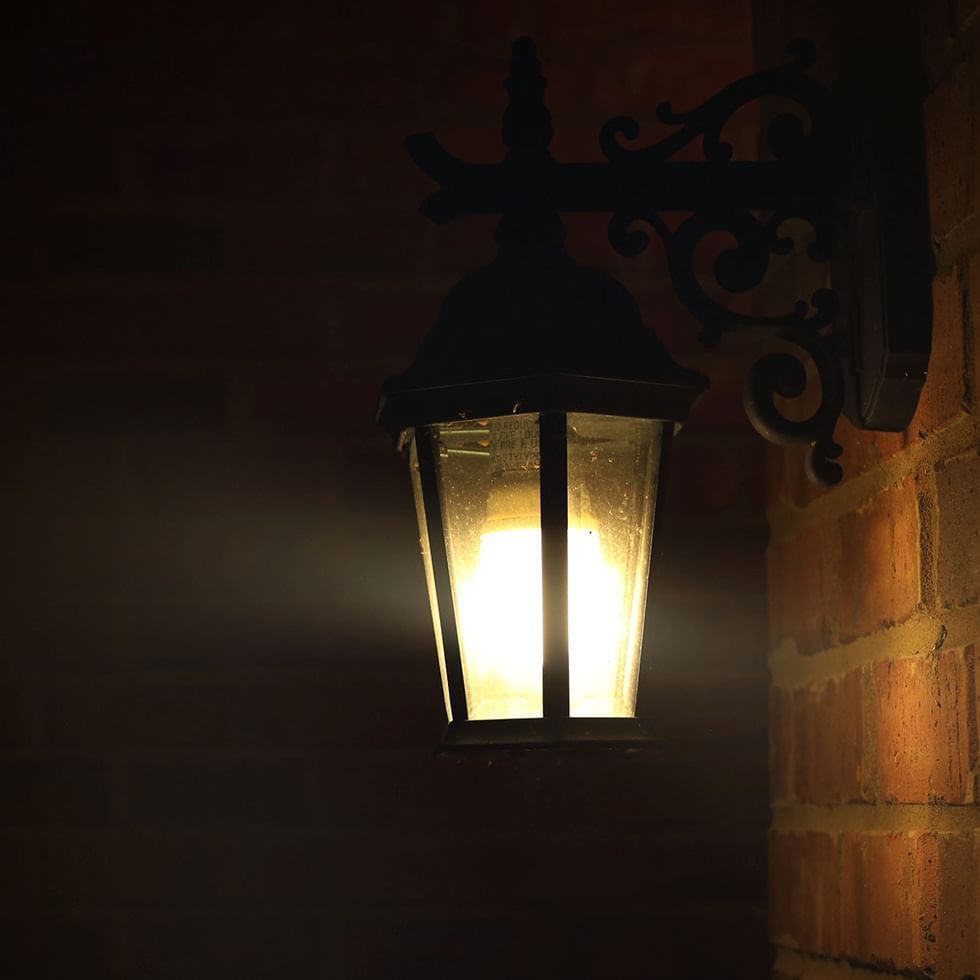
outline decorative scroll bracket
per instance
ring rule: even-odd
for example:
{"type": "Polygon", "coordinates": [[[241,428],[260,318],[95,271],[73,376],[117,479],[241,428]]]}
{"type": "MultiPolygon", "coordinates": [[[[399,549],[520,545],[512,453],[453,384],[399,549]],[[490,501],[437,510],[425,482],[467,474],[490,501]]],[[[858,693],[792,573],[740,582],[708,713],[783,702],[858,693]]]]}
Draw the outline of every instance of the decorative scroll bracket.
{"type": "Polygon", "coordinates": [[[561,240],[560,212],[610,212],[609,241],[621,255],[638,255],[650,242],[639,221],[654,229],[665,245],[670,277],[680,299],[701,325],[700,340],[711,347],[730,329],[760,327],[799,349],[815,366],[821,389],[820,404],[806,421],[790,421],[777,409],[774,396],[797,397],[806,389],[806,372],[799,355],[769,354],[760,359],[748,375],[744,406],[755,429],[772,442],[809,444],[808,475],[818,485],[836,484],[843,475],[833,431],[846,404],[849,417],[861,427],[904,428],[913,415],[925,374],[931,330],[931,265],[920,246],[928,247],[928,216],[921,148],[921,109],[908,85],[888,86],[896,77],[910,77],[907,64],[891,66],[885,78],[874,70],[852,73],[851,88],[836,96],[807,75],[815,56],[811,43],[794,42],[791,62],[735,81],[693,111],[675,112],[668,103],[657,108],[658,119],[678,130],[658,143],[634,150],[625,145],[639,137],[637,121],[617,116],[602,127],[598,141],[606,162],[560,164],[550,156],[551,120],[544,103],[544,86],[533,42],[524,37],[514,43],[503,136],[509,154],[498,164],[472,164],[453,157],[431,133],[408,137],[407,148],[417,164],[441,186],[422,205],[422,213],[439,224],[467,214],[500,214],[500,245],[533,237],[561,240]],[[835,290],[822,288],[781,314],[757,315],[734,311],[718,301],[717,293],[739,294],[760,286],[769,270],[771,256],[790,253],[794,243],[780,232],[789,219],[803,219],[814,231],[806,253],[814,262],[830,259],[843,238],[846,257],[835,265],[835,290]],[[740,161],[722,135],[727,122],[738,109],[765,96],[796,106],[772,119],[765,134],[772,159],[740,161]],[[725,232],[736,243],[715,262],[716,289],[706,290],[695,271],[694,253],[707,234],[725,232]],[[696,163],[672,159],[685,147],[700,138],[705,160],[696,163]],[[912,172],[895,166],[903,133],[912,143],[912,172]],[[673,231],[663,220],[665,211],[689,214],[673,231]],[[884,137],[877,137],[876,122],[883,102],[892,107],[884,113],[884,137]],[[859,109],[850,116],[843,107],[852,103],[859,109]]]}

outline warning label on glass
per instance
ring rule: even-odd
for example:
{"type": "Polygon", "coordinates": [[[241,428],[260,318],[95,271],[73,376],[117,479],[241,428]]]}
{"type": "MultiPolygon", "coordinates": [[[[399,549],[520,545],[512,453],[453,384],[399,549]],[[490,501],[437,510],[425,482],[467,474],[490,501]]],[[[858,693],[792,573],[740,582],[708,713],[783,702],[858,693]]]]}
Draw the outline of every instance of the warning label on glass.
{"type": "Polygon", "coordinates": [[[500,473],[531,470],[539,467],[539,429],[537,416],[516,416],[512,418],[500,418],[492,420],[490,426],[490,473],[500,473]]]}

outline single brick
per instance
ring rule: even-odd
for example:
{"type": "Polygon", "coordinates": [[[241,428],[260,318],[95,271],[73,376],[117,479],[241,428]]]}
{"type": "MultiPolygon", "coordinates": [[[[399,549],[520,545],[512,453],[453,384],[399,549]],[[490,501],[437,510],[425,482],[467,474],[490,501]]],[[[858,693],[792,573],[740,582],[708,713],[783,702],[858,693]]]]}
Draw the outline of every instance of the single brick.
{"type": "Polygon", "coordinates": [[[891,802],[940,802],[966,804],[974,802],[976,731],[973,672],[973,647],[962,650],[948,650],[874,665],[875,702],[877,707],[878,766],[881,798],[891,802]]]}
{"type": "Polygon", "coordinates": [[[971,148],[971,126],[967,123],[971,117],[969,73],[965,64],[961,62],[952,73],[943,79],[927,99],[925,105],[926,142],[932,231],[933,237],[941,242],[970,213],[971,148]]]}
{"type": "Polygon", "coordinates": [[[302,774],[295,766],[277,762],[232,762],[204,764],[188,761],[174,763],[151,763],[133,764],[126,773],[125,792],[131,820],[143,824],[195,825],[200,824],[251,825],[301,824],[308,821],[309,815],[302,774]]]}
{"type": "Polygon", "coordinates": [[[62,277],[95,276],[150,277],[154,276],[209,275],[217,271],[221,259],[222,245],[220,229],[210,222],[186,221],[167,216],[142,215],[137,217],[114,215],[101,217],[76,217],[64,218],[42,229],[43,235],[38,251],[39,261],[32,272],[62,277]]]}
{"type": "Polygon", "coordinates": [[[209,201],[233,199],[261,199],[277,200],[315,197],[319,184],[321,170],[318,138],[312,128],[267,128],[217,129],[210,127],[197,130],[182,129],[158,132],[145,137],[141,149],[141,177],[148,197],[165,200],[204,198],[209,201]]]}
{"type": "Polygon", "coordinates": [[[382,435],[374,420],[381,386],[386,379],[397,372],[398,368],[387,362],[362,362],[344,367],[324,363],[266,367],[253,377],[248,395],[249,407],[254,418],[277,429],[301,433],[331,434],[348,438],[354,435],[378,437],[382,435]]]}
{"type": "MultiPolygon", "coordinates": [[[[325,194],[339,207],[372,213],[399,202],[412,211],[434,190],[433,180],[406,154],[397,150],[403,145],[407,130],[405,121],[382,122],[374,119],[359,124],[355,121],[333,132],[334,144],[326,136],[322,141],[325,194]]],[[[497,126],[488,126],[486,119],[472,120],[469,127],[439,124],[439,141],[454,155],[474,161],[492,161],[500,158],[504,150],[497,126]],[[473,150],[467,144],[468,138],[479,142],[473,150]]],[[[498,82],[507,74],[502,63],[498,68],[498,81],[484,96],[489,97],[502,90],[498,82]]]]}
{"type": "Polygon", "coordinates": [[[769,907],[770,937],[778,944],[795,946],[807,952],[835,957],[840,953],[839,902],[840,855],[838,841],[829,834],[815,831],[788,833],[773,831],[770,836],[769,861],[769,907]]]}
{"type": "Polygon", "coordinates": [[[372,217],[344,215],[308,216],[289,219],[230,221],[221,231],[220,265],[223,272],[231,276],[251,278],[330,276],[339,279],[373,279],[379,277],[411,279],[425,271],[431,232],[423,218],[414,214],[397,211],[376,212],[372,217]]]}
{"type": "Polygon", "coordinates": [[[107,133],[92,129],[31,127],[7,130],[2,137],[3,161],[0,165],[4,193],[22,200],[73,200],[122,196],[124,179],[119,141],[107,133]]]}
{"type": "MultiPolygon", "coordinates": [[[[620,106],[643,113],[667,100],[678,111],[690,110],[708,100],[718,91],[734,81],[755,71],[750,49],[738,36],[740,25],[729,13],[727,26],[733,33],[718,34],[708,41],[702,38],[689,45],[676,45],[668,56],[657,44],[644,45],[626,63],[626,99],[620,101],[620,106]],[[684,71],[677,71],[678,62],[684,65],[684,71]]],[[[726,125],[725,140],[738,145],[740,138],[739,130],[748,124],[745,116],[735,116],[730,125],[726,125]]],[[[751,152],[750,147],[745,145],[744,150],[751,152]]]]}
{"type": "Polygon", "coordinates": [[[4,937],[0,960],[3,975],[10,980],[33,978],[40,980],[62,976],[117,978],[122,976],[119,967],[120,953],[116,920],[112,912],[72,910],[33,909],[27,910],[11,908],[0,917],[0,932],[4,937]]]}
{"type": "MultiPolygon", "coordinates": [[[[405,25],[398,46],[378,45],[372,58],[351,60],[351,49],[364,49],[364,39],[377,33],[377,23],[349,36],[347,47],[341,39],[343,30],[336,3],[322,10],[326,22],[319,26],[313,10],[303,21],[304,37],[293,36],[286,42],[263,44],[261,58],[253,45],[230,48],[220,60],[226,68],[229,83],[224,88],[217,103],[225,118],[249,121],[322,120],[409,120],[404,131],[411,132],[421,104],[429,108],[437,86],[433,68],[439,60],[418,58],[419,45],[408,43],[408,34],[418,35],[417,17],[401,17],[402,8],[417,15],[416,7],[385,7],[385,31],[396,32],[395,18],[405,25]],[[352,72],[356,73],[356,99],[351,88],[352,72]],[[333,55],[323,42],[327,37],[333,42],[333,55]]],[[[421,46],[432,43],[432,35],[423,35],[421,46]]],[[[357,4],[347,3],[347,9],[353,11],[357,4]]]]}
{"type": "Polygon", "coordinates": [[[97,106],[97,118],[115,120],[125,119],[146,128],[152,120],[214,119],[215,95],[220,88],[227,51],[217,58],[215,48],[209,45],[182,45],[147,46],[132,44],[89,43],[65,45],[58,56],[49,60],[45,86],[38,86],[46,97],[44,107],[50,117],[77,120],[91,114],[97,106]]]}
{"type": "MultiPolygon", "coordinates": [[[[281,283],[229,284],[195,280],[179,290],[171,287],[148,289],[140,292],[136,314],[139,329],[134,331],[132,323],[120,324],[129,331],[128,346],[119,346],[130,353],[171,359],[184,358],[195,360],[292,359],[310,360],[323,355],[338,318],[331,300],[318,294],[314,285],[300,282],[281,283]]],[[[110,336],[105,343],[107,347],[115,338],[110,336]]]]}
{"type": "MultiPolygon", "coordinates": [[[[310,56],[322,55],[325,47],[333,54],[350,56],[353,51],[364,61],[370,62],[376,44],[382,39],[394,41],[394,52],[409,62],[417,60],[418,44],[446,43],[454,39],[456,19],[445,0],[422,0],[412,5],[386,4],[381,8],[345,0],[328,5],[303,5],[300,23],[305,31],[310,56]]],[[[296,47],[298,39],[295,32],[286,36],[282,49],[286,52],[296,47]]],[[[379,61],[375,70],[380,74],[393,71],[387,63],[379,61]]],[[[294,28],[297,22],[295,8],[289,7],[286,12],[294,28]]],[[[360,105],[346,93],[354,108],[360,105]]],[[[386,54],[393,50],[390,46],[381,50],[386,54]]]]}
{"type": "Polygon", "coordinates": [[[762,596],[765,591],[765,570],[763,548],[765,537],[765,527],[761,519],[741,515],[734,509],[712,521],[706,511],[702,521],[686,512],[682,504],[676,507],[669,503],[664,508],[673,516],[670,524],[665,523],[658,545],[664,552],[658,563],[659,585],[664,588],[697,595],[707,595],[727,592],[751,596],[762,596]]]}
{"type": "Polygon", "coordinates": [[[829,647],[831,640],[831,611],[834,605],[834,579],[831,572],[830,535],[825,525],[814,525],[803,530],[794,537],[770,546],[768,553],[768,582],[770,602],[772,641],[777,644],[784,637],[794,638],[801,652],[810,653],[829,647]]]}
{"type": "MultiPolygon", "coordinates": [[[[721,24],[726,38],[749,37],[751,30],[751,15],[748,4],[742,0],[727,3],[722,0],[707,0],[690,9],[651,4],[638,0],[616,0],[600,7],[586,0],[545,0],[539,13],[544,31],[543,36],[558,41],[587,41],[590,45],[615,40],[634,40],[638,38],[666,45],[686,39],[716,37],[721,24]]],[[[678,57],[673,49],[667,46],[664,56],[668,61],[678,57]]],[[[718,88],[733,79],[722,78],[718,80],[718,88]]]]}
{"type": "Polygon", "coordinates": [[[501,46],[501,50],[506,52],[513,39],[529,33],[528,16],[523,0],[497,0],[492,4],[469,3],[458,5],[455,12],[457,33],[460,40],[466,43],[478,42],[482,44],[490,42],[501,46]]]}
{"type": "MultiPolygon", "coordinates": [[[[36,364],[33,368],[20,362],[0,357],[0,432],[7,436],[21,437],[25,434],[35,439],[43,423],[45,386],[48,376],[47,368],[36,364]]],[[[11,469],[6,465],[12,456],[23,456],[25,443],[20,438],[14,439],[4,438],[0,443],[0,457],[9,475],[11,469]]]]}
{"type": "MultiPolygon", "coordinates": [[[[33,738],[33,694],[31,686],[26,681],[8,680],[4,679],[0,684],[0,751],[24,749],[30,746],[33,738]]],[[[15,616],[8,615],[6,625],[8,642],[14,642],[15,616]]],[[[13,665],[13,657],[8,657],[8,664],[13,665]]]]}
{"type": "Polygon", "coordinates": [[[383,353],[386,358],[396,359],[407,368],[424,337],[434,326],[443,297],[439,291],[414,288],[389,288],[343,289],[331,302],[331,309],[336,311],[336,318],[330,322],[327,353],[336,359],[361,358],[368,359],[383,353]]]}
{"type": "Polygon", "coordinates": [[[5,872],[0,879],[0,906],[4,912],[10,913],[26,906],[45,906],[50,909],[94,904],[119,895],[120,870],[126,864],[122,852],[124,841],[119,834],[100,832],[96,833],[5,833],[0,836],[0,854],[5,872]]]}
{"type": "Polygon", "coordinates": [[[166,980],[173,977],[233,976],[242,980],[258,980],[263,977],[310,975],[322,955],[324,924],[311,910],[286,911],[249,909],[232,911],[224,907],[209,914],[192,914],[177,906],[149,916],[134,916],[127,924],[127,956],[134,974],[146,980],[166,980]]]}
{"type": "Polygon", "coordinates": [[[180,370],[77,370],[68,371],[51,389],[48,405],[48,423],[55,431],[66,433],[158,433],[213,428],[222,421],[225,408],[224,379],[216,373],[180,370]]]}
{"type": "MultiPolygon", "coordinates": [[[[594,47],[590,53],[579,53],[548,60],[544,66],[548,81],[547,97],[548,103],[560,125],[567,119],[581,119],[621,112],[628,103],[623,58],[619,52],[607,57],[597,56],[594,47]]],[[[589,156],[595,158],[594,150],[589,156]]]]}
{"type": "Polygon", "coordinates": [[[965,384],[964,349],[963,294],[958,274],[954,272],[935,281],[933,289],[934,306],[932,344],[927,377],[915,415],[908,427],[909,442],[926,435],[965,412],[967,395],[965,384]]]}
{"type": "MultiPolygon", "coordinates": [[[[33,358],[46,361],[77,359],[144,357],[151,353],[146,342],[138,298],[124,291],[105,285],[52,289],[46,284],[38,282],[26,287],[4,289],[0,295],[0,316],[4,325],[0,340],[0,356],[7,358],[33,358]]],[[[168,319],[167,328],[174,330],[175,322],[168,319]]],[[[202,325],[198,323],[196,332],[200,334],[202,325]]]]}
{"type": "Polygon", "coordinates": [[[877,495],[857,511],[846,515],[840,521],[841,548],[840,595],[841,638],[846,641],[903,620],[914,610],[920,598],[920,557],[919,548],[920,526],[915,482],[909,478],[904,484],[877,495]]]}
{"type": "Polygon", "coordinates": [[[963,605],[977,601],[980,596],[980,455],[973,454],[944,464],[936,473],[938,500],[939,534],[937,557],[938,590],[940,601],[946,606],[963,605]]]}
{"type": "Polygon", "coordinates": [[[834,678],[822,685],[812,685],[796,692],[793,701],[793,729],[794,737],[793,768],[796,796],[800,801],[821,804],[859,801],[864,797],[862,756],[863,744],[863,692],[862,671],[854,670],[839,678],[834,678]]]}
{"type": "MultiPolygon", "coordinates": [[[[474,55],[472,49],[455,57],[446,57],[441,64],[435,89],[433,95],[445,115],[477,121],[496,129],[508,105],[508,94],[502,82],[507,76],[511,45],[504,43],[484,57],[474,55]]],[[[549,59],[546,66],[548,78],[548,103],[551,110],[556,111],[558,107],[555,100],[561,97],[563,85],[558,79],[555,63],[549,59]]],[[[498,144],[497,159],[505,152],[504,144],[498,144]]],[[[403,165],[408,162],[403,156],[400,161],[403,165]]]]}
{"type": "Polygon", "coordinates": [[[257,681],[244,684],[228,671],[223,674],[197,677],[191,683],[164,675],[108,684],[52,682],[45,701],[47,738],[53,747],[64,750],[107,751],[118,745],[137,751],[148,749],[182,752],[225,750],[287,750],[303,744],[304,740],[313,736],[309,691],[316,679],[307,677],[305,690],[299,686],[257,681]]]}
{"type": "Polygon", "coordinates": [[[0,825],[71,824],[104,824],[110,820],[112,787],[109,767],[103,764],[68,760],[38,759],[0,761],[0,825]]]}
{"type": "Polygon", "coordinates": [[[847,957],[892,969],[959,978],[973,971],[976,922],[972,895],[974,874],[971,839],[967,836],[916,831],[912,833],[843,833],[841,840],[841,952],[847,957]]]}
{"type": "Polygon", "coordinates": [[[769,702],[770,742],[770,790],[772,801],[777,804],[791,801],[793,797],[793,771],[792,767],[794,747],[793,702],[794,696],[792,692],[776,687],[770,689],[769,702]]]}

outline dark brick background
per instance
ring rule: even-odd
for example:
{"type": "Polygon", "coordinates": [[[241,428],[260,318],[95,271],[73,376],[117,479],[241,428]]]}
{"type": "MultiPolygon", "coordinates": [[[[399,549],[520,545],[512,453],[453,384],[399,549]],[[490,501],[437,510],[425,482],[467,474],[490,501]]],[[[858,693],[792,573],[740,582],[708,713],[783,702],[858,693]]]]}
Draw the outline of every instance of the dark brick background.
{"type": "MultiPolygon", "coordinates": [[[[658,752],[431,757],[444,721],[407,476],[372,420],[379,382],[405,365],[455,277],[492,256],[492,223],[476,218],[436,231],[415,210],[430,186],[401,149],[406,133],[433,128],[456,153],[495,160],[509,40],[527,32],[540,41],[561,158],[597,158],[597,127],[611,114],[636,113],[651,139],[663,131],[651,116],[662,98],[687,108],[754,64],[747,2],[324,2],[236,3],[202,0],[194,4],[27,4],[5,12],[0,63],[0,537],[6,570],[0,648],[0,976],[7,980],[77,977],[159,980],[333,978],[760,978],[769,970],[765,921],[767,800],[765,538],[760,447],[740,420],[738,352],[706,362],[666,285],[659,246],[635,259],[616,258],[605,242],[605,219],[569,219],[570,251],[624,278],[676,356],[711,373],[716,386],[676,445],[666,559],[652,613],[641,703],[671,740],[658,752]]],[[[732,135],[744,147],[755,139],[751,116],[732,135]]]]}

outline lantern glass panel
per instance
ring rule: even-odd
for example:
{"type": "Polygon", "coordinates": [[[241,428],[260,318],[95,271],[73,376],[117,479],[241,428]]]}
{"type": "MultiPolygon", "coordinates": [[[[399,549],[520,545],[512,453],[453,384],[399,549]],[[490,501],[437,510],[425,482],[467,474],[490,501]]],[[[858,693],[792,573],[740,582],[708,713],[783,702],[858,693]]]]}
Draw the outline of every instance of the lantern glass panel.
{"type": "MultiPolygon", "coordinates": [[[[528,414],[434,425],[437,479],[468,714],[470,720],[542,718],[542,587],[539,417],[528,414]]],[[[568,415],[567,465],[568,485],[569,708],[572,717],[630,717],[634,716],[664,422],[575,413],[568,415]]],[[[452,721],[440,620],[415,445],[411,449],[412,477],[447,713],[452,721]]]]}
{"type": "Polygon", "coordinates": [[[542,613],[539,416],[527,414],[470,422],[436,425],[439,487],[469,717],[474,720],[542,717],[542,613]]]}
{"type": "Polygon", "coordinates": [[[420,543],[436,643],[439,667],[446,709],[449,720],[453,720],[450,700],[441,622],[438,605],[432,561],[416,443],[413,438],[410,447],[409,463],[417,517],[420,534],[420,543]]]}
{"type": "Polygon", "coordinates": [[[569,563],[569,666],[570,714],[574,717],[633,717],[634,712],[650,563],[651,543],[664,422],[577,413],[568,415],[569,563]]]}

